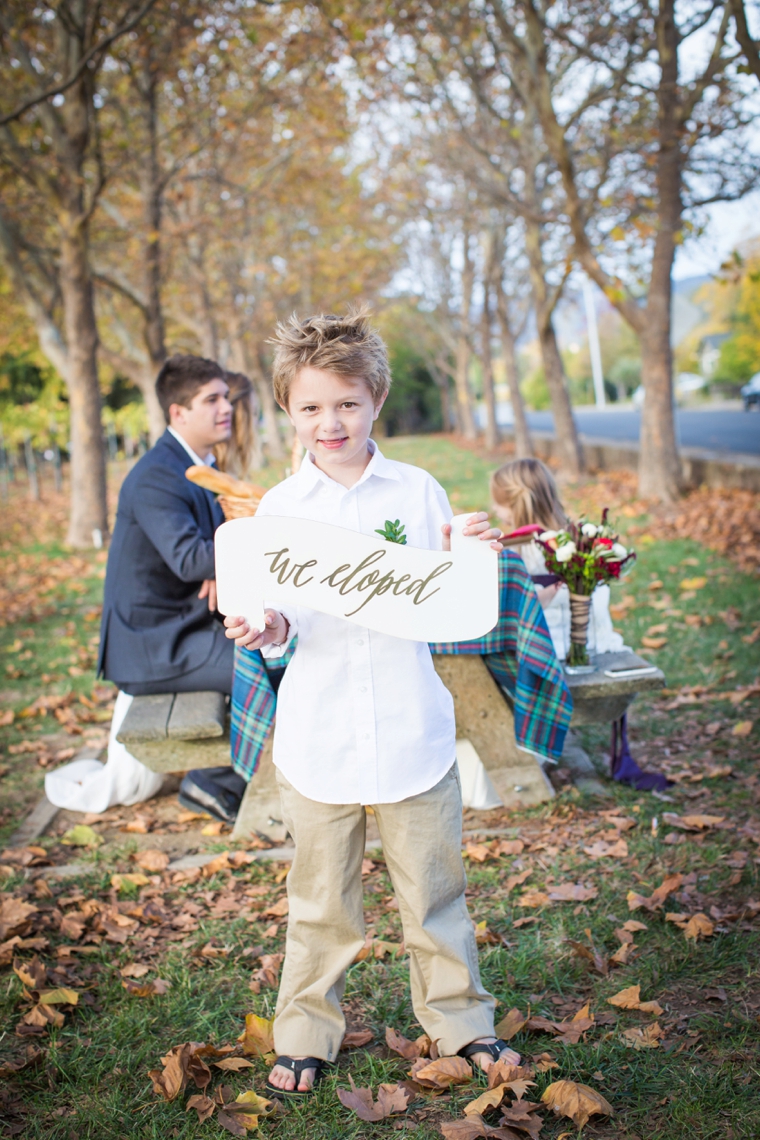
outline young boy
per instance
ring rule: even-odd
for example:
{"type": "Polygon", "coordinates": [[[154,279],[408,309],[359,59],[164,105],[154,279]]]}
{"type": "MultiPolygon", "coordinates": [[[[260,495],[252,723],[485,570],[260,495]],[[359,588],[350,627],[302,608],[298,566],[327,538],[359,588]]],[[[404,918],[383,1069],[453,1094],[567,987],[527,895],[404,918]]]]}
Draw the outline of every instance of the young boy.
{"type": "MultiPolygon", "coordinates": [[[[373,806],[403,925],[415,1015],[442,1055],[460,1053],[485,1070],[501,1057],[515,1064],[519,1057],[493,1035],[494,1000],[481,986],[475,939],[464,896],[466,882],[461,856],[462,802],[455,756],[455,727],[452,698],[436,674],[427,644],[384,635],[301,606],[266,611],[264,632],[250,628],[243,618],[227,616],[227,637],[270,658],[280,656],[297,633],[298,646],[279,689],[274,754],[285,822],[297,849],[287,881],[289,912],[286,953],[273,1028],[278,1056],[267,1085],[274,1094],[307,1094],[337,1057],[346,1025],[339,1005],[348,968],[364,944],[361,869],[365,844],[365,805],[373,806]]],[[[344,317],[320,316],[277,326],[273,391],[308,453],[298,473],[265,494],[257,513],[318,520],[372,535],[389,520],[403,522],[411,546],[448,550],[451,512],[445,492],[424,470],[385,459],[369,436],[391,383],[386,346],[370,326],[365,311],[355,311],[344,317]]],[[[464,531],[476,541],[496,538],[483,513],[471,517],[464,531]]]]}

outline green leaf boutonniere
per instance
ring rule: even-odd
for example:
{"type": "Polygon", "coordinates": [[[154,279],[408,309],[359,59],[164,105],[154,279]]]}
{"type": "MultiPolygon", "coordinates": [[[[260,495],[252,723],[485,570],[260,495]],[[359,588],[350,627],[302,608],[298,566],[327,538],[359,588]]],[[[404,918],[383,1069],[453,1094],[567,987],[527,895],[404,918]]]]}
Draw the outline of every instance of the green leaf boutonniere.
{"type": "Polygon", "coordinates": [[[407,542],[407,537],[405,533],[405,527],[398,519],[394,521],[386,520],[385,524],[383,529],[376,529],[376,533],[380,534],[386,541],[405,545],[407,542]]]}

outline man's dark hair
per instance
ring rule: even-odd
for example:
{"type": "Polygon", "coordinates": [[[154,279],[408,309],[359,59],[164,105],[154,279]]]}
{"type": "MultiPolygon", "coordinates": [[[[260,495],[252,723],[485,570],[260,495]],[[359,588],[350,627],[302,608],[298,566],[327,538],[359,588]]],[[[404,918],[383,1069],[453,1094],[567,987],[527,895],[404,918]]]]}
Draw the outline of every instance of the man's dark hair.
{"type": "Polygon", "coordinates": [[[205,384],[215,379],[224,379],[225,371],[218,363],[208,359],[192,355],[174,355],[165,362],[158,375],[155,386],[157,397],[164,414],[167,425],[170,421],[169,409],[173,403],[188,407],[196,394],[205,384]]]}

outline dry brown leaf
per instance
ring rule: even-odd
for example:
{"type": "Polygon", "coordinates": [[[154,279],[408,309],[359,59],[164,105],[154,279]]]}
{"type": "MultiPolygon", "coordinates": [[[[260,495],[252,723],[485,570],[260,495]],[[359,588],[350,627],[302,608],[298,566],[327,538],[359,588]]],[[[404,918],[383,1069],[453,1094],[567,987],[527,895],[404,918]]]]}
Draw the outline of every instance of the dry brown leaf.
{"type": "Polygon", "coordinates": [[[128,964],[120,969],[121,976],[125,978],[132,978],[136,979],[144,976],[150,971],[151,967],[143,963],[132,962],[128,964]]]}
{"type": "Polygon", "coordinates": [[[714,924],[704,913],[700,912],[691,916],[683,927],[686,938],[697,941],[700,937],[710,937],[714,932],[714,924]]]}
{"type": "Polygon", "coordinates": [[[205,836],[214,837],[219,836],[222,832],[225,826],[223,822],[219,820],[213,820],[201,828],[201,834],[205,836]]]}
{"type": "Polygon", "coordinates": [[[521,907],[541,907],[549,904],[550,900],[547,893],[539,891],[527,891],[518,900],[517,905],[521,907]]]}
{"type": "Polygon", "coordinates": [[[622,1036],[626,1044],[632,1045],[637,1050],[645,1048],[657,1048],[664,1034],[658,1022],[656,1021],[642,1028],[640,1027],[631,1028],[623,1031],[622,1036]]]}
{"type": "Polygon", "coordinates": [[[247,1055],[265,1057],[274,1052],[273,1031],[273,1019],[269,1020],[249,1012],[246,1016],[244,1032],[236,1039],[242,1044],[243,1052],[247,1055]]]}
{"type": "Polygon", "coordinates": [[[249,1090],[238,1095],[234,1102],[228,1102],[224,1107],[224,1111],[229,1114],[233,1114],[236,1121],[243,1125],[246,1130],[253,1130],[258,1128],[259,1117],[272,1115],[277,1110],[276,1101],[259,1096],[254,1090],[249,1090]]]}
{"type": "Polygon", "coordinates": [[[680,816],[674,813],[665,812],[662,817],[664,822],[669,826],[673,826],[685,831],[698,831],[708,829],[726,821],[724,816],[716,816],[701,814],[695,814],[680,816]]]}
{"type": "Polygon", "coordinates": [[[499,1022],[495,1029],[496,1037],[508,1042],[513,1037],[523,1028],[528,1018],[515,1008],[509,1011],[499,1022]]]}
{"type": "Polygon", "coordinates": [[[579,883],[564,883],[551,886],[547,888],[549,900],[553,902],[556,901],[588,901],[597,897],[598,893],[598,889],[594,887],[585,887],[579,883]]]}
{"type": "Polygon", "coordinates": [[[135,855],[135,861],[138,866],[151,873],[159,873],[166,869],[170,861],[168,854],[160,849],[147,849],[135,855]]]}
{"type": "Polygon", "coordinates": [[[471,1066],[464,1058],[457,1056],[445,1056],[423,1064],[418,1068],[416,1063],[413,1067],[411,1075],[413,1080],[428,1087],[443,1089],[455,1084],[464,1083],[472,1079],[473,1072],[471,1066]]]}
{"type": "Polygon", "coordinates": [[[0,905],[0,943],[17,935],[22,936],[28,932],[31,926],[31,916],[38,913],[38,907],[14,896],[6,896],[0,905]]]}
{"type": "Polygon", "coordinates": [[[13,963],[13,970],[25,986],[32,990],[40,990],[45,984],[47,977],[47,970],[36,954],[30,962],[26,963],[16,960],[13,963]]]}
{"type": "Polygon", "coordinates": [[[752,731],[754,722],[751,720],[743,720],[735,724],[732,730],[732,735],[738,737],[745,737],[750,735],[752,731]]]}
{"type": "Polygon", "coordinates": [[[414,1061],[421,1057],[429,1056],[431,1042],[429,1037],[425,1034],[420,1035],[416,1040],[412,1041],[408,1039],[391,1027],[386,1027],[385,1038],[387,1046],[393,1051],[409,1061],[414,1061]]]}
{"type": "Polygon", "coordinates": [[[493,855],[491,851],[487,846],[481,844],[476,844],[468,842],[463,853],[463,855],[472,861],[481,863],[493,855]]]}
{"type": "Polygon", "coordinates": [[[283,896],[274,904],[263,912],[263,915],[275,917],[283,917],[287,915],[289,910],[289,906],[287,896],[283,896]]]}
{"type": "Polygon", "coordinates": [[[644,1002],[640,1001],[640,984],[629,986],[607,999],[607,1003],[619,1008],[635,1010],[650,1013],[657,1018],[662,1015],[663,1009],[656,1000],[644,1002]]]}
{"type": "MultiPolygon", "coordinates": [[[[464,1112],[467,1117],[474,1114],[479,1116],[491,1108],[497,1107],[501,1104],[505,1094],[510,1087],[505,1083],[501,1083],[494,1087],[487,1090],[481,1094],[474,1100],[468,1103],[464,1107],[464,1112]]],[[[526,1082],[527,1085],[533,1082],[526,1082]]]]}
{"type": "Polygon", "coordinates": [[[493,850],[494,855],[499,856],[505,856],[503,855],[514,856],[519,855],[523,852],[525,845],[523,841],[519,839],[508,840],[503,839],[498,841],[493,850]]]}
{"type": "Polygon", "coordinates": [[[193,1109],[197,1110],[198,1122],[201,1123],[210,1118],[215,1110],[216,1106],[214,1101],[204,1094],[193,1094],[188,1100],[186,1104],[186,1111],[193,1109]]]}
{"type": "Polygon", "coordinates": [[[139,887],[148,885],[150,881],[149,877],[139,872],[133,872],[131,873],[116,873],[111,876],[111,884],[117,891],[121,890],[123,886],[135,886],[139,887]]]}
{"type": "Polygon", "coordinates": [[[510,893],[515,886],[522,885],[533,873],[533,869],[529,868],[519,873],[508,876],[504,884],[504,889],[506,893],[510,893]]]}
{"type": "Polygon", "coordinates": [[[345,1050],[353,1048],[360,1048],[368,1044],[373,1039],[374,1035],[373,1031],[368,1028],[363,1029],[358,1029],[347,1031],[341,1044],[341,1049],[345,1050]]]}
{"type": "Polygon", "coordinates": [[[45,1005],[57,1005],[62,1004],[77,1005],[79,1001],[79,995],[75,990],[65,987],[57,988],[40,992],[39,999],[40,1004],[45,1005]]]}
{"type": "Polygon", "coordinates": [[[482,1137],[487,1137],[496,1132],[480,1116],[472,1115],[463,1120],[447,1121],[442,1122],[439,1126],[442,1134],[446,1140],[477,1140],[482,1137]]]}
{"type": "Polygon", "coordinates": [[[357,1088],[350,1074],[348,1075],[352,1090],[337,1089],[337,1095],[342,1104],[366,1122],[376,1122],[392,1115],[406,1111],[412,1095],[409,1090],[398,1084],[389,1084],[381,1085],[378,1091],[378,1099],[374,1102],[371,1088],[357,1088]]]}
{"type": "Polygon", "coordinates": [[[517,1140],[515,1129],[528,1134],[532,1140],[536,1140],[544,1122],[537,1114],[540,1110],[540,1104],[518,1099],[511,1104],[502,1106],[502,1115],[498,1130],[492,1134],[502,1140],[517,1140]]]}
{"type": "Polygon", "coordinates": [[[214,1067],[224,1071],[240,1071],[244,1069],[254,1067],[252,1062],[243,1057],[229,1057],[213,1062],[214,1067]]]}
{"type": "Polygon", "coordinates": [[[684,878],[682,874],[678,873],[666,877],[662,884],[654,890],[651,896],[647,898],[631,890],[627,894],[626,899],[630,911],[634,911],[642,906],[651,911],[661,909],[669,895],[673,893],[683,884],[684,878]]]}
{"type": "Polygon", "coordinates": [[[221,853],[202,867],[202,874],[204,878],[209,878],[220,872],[228,869],[229,865],[229,852],[226,851],[221,853]]]}
{"type": "Polygon", "coordinates": [[[588,1086],[567,1080],[551,1083],[542,1095],[541,1099],[555,1114],[565,1116],[572,1120],[578,1129],[582,1129],[592,1115],[613,1115],[612,1107],[603,1096],[588,1086]]]}

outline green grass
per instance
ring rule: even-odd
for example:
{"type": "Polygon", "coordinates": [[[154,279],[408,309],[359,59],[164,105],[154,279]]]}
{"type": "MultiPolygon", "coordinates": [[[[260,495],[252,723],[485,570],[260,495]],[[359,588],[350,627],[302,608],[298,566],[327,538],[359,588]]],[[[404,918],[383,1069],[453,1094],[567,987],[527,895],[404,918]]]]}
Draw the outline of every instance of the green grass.
{"type": "MultiPolygon", "coordinates": [[[[635,604],[616,625],[636,649],[651,625],[667,623],[667,645],[650,656],[664,669],[671,694],[688,684],[713,686],[696,703],[667,708],[674,698],[641,697],[633,707],[631,733],[634,753],[649,765],[687,772],[669,792],[672,803],[616,786],[601,806],[566,786],[553,803],[507,818],[514,833],[545,829],[545,848],[468,867],[470,913],[509,944],[481,946],[483,981],[498,998],[497,1017],[513,1007],[559,1018],[559,1001],[577,1009],[588,1000],[596,1015],[613,1013],[615,1023],[596,1025],[577,1046],[557,1046],[550,1036],[522,1031],[511,1043],[527,1057],[548,1051],[560,1067],[538,1076],[528,1095],[535,1100],[552,1079],[572,1079],[596,1087],[616,1108],[613,1119],[592,1118],[583,1134],[611,1140],[754,1140],[760,1133],[760,922],[725,922],[710,939],[693,943],[662,914],[635,913],[649,928],[637,935],[638,957],[603,978],[573,952],[568,940],[584,941],[586,931],[607,955],[620,945],[614,933],[629,916],[625,895],[632,889],[646,896],[672,871],[697,872],[696,896],[669,902],[665,910],[726,909],[760,895],[757,842],[747,831],[714,829],[668,844],[663,812],[709,813],[744,828],[748,819],[758,825],[760,704],[754,695],[738,706],[710,696],[756,681],[760,673],[760,642],[745,641],[760,618],[758,583],[695,541],[658,542],[656,518],[620,514],[625,528],[633,526],[640,555],[634,572],[614,590],[613,601],[631,594],[635,604]],[[651,1020],[638,1012],[613,1012],[605,998],[633,983],[664,1007],[665,1047],[637,1051],[625,1044],[621,1031],[651,1020]],[[507,894],[504,879],[522,864],[534,868],[525,889],[542,890],[550,880],[592,883],[600,893],[590,902],[527,909],[518,905],[522,887],[507,894]],[[584,853],[585,831],[600,831],[599,807],[616,806],[637,824],[627,834],[628,858],[591,860],[584,853]],[[684,600],[680,582],[705,576],[709,583],[684,600]],[[737,850],[749,855],[743,870],[726,865],[737,850]],[[754,721],[750,736],[732,735],[737,721],[754,721]],[[731,766],[731,776],[708,777],[710,766],[731,766]],[[687,614],[710,620],[698,628],[685,622],[687,614]],[[539,921],[516,928],[526,914],[539,921]]],[[[224,1135],[214,1119],[200,1126],[184,1104],[193,1087],[170,1105],[153,1095],[147,1073],[170,1047],[187,1040],[234,1043],[248,1011],[271,1017],[276,991],[250,992],[251,960],[242,951],[262,943],[268,952],[284,949],[284,932],[266,941],[265,922],[209,918],[205,912],[182,948],[162,940],[150,946],[151,926],[138,928],[143,946],[100,944],[79,970],[82,1000],[63,1025],[32,1041],[43,1048],[42,1062],[0,1088],[0,1131],[35,1140],[214,1137],[224,1135]],[[173,984],[167,995],[144,1000],[126,994],[117,969],[139,957],[173,984]],[[230,948],[227,957],[207,961],[191,954],[211,938],[230,948]]],[[[384,1047],[385,1025],[415,1036],[405,961],[388,958],[357,963],[349,972],[344,1003],[353,1023],[368,1025],[376,1035],[370,1047],[341,1055],[340,1068],[308,1103],[290,1108],[286,1117],[262,1122],[260,1134],[289,1140],[372,1139],[394,1134],[397,1120],[365,1125],[340,1105],[334,1089],[348,1086],[348,1071],[359,1086],[404,1078],[409,1067],[384,1047]]],[[[2,708],[18,712],[42,692],[92,691],[93,611],[100,597],[102,564],[88,554],[86,570],[53,586],[42,607],[53,611],[33,622],[27,613],[0,629],[0,659],[23,675],[6,680],[2,708]],[[69,676],[72,656],[83,673],[69,676]],[[25,649],[7,652],[20,639],[25,649]]],[[[456,507],[486,507],[489,463],[439,437],[383,441],[387,455],[425,466],[443,482],[456,507]]],[[[26,754],[11,754],[7,747],[31,736],[66,741],[51,715],[0,728],[1,762],[10,769],[2,781],[5,838],[37,795],[45,772],[26,754]]],[[[277,865],[260,864],[193,885],[162,884],[159,891],[169,911],[240,884],[266,886],[272,901],[282,894],[277,865]]],[[[110,874],[131,869],[128,837],[120,848],[83,857],[92,869],[80,881],[50,882],[56,898],[82,890],[86,898],[113,899],[110,874]]],[[[9,574],[38,574],[68,558],[55,519],[27,537],[32,568],[17,568],[24,534],[0,553],[9,574]]],[[[27,1043],[14,1035],[14,1027],[27,1008],[19,979],[7,968],[0,975],[0,1062],[22,1056],[27,1043]]],[[[438,1121],[458,1117],[473,1091],[416,1101],[403,1122],[421,1140],[439,1136],[438,1121]]],[[[380,902],[392,889],[382,861],[366,881],[366,907],[379,937],[397,942],[402,935],[397,913],[380,902]]],[[[263,1092],[267,1066],[259,1061],[252,1070],[223,1077],[231,1089],[263,1092]]],[[[600,764],[607,744],[607,729],[583,729],[584,741],[600,764]]],[[[547,1116],[541,1136],[550,1140],[575,1131],[567,1120],[547,1116]]],[[[52,921],[44,960],[52,965],[61,939],[52,921]]],[[[5,891],[29,890],[29,872],[6,880],[5,891]]],[[[55,839],[42,840],[56,862],[72,857],[55,839]]],[[[582,487],[571,498],[574,511],[592,502],[582,487]]],[[[134,904],[149,898],[152,887],[132,892],[134,904]]]]}

